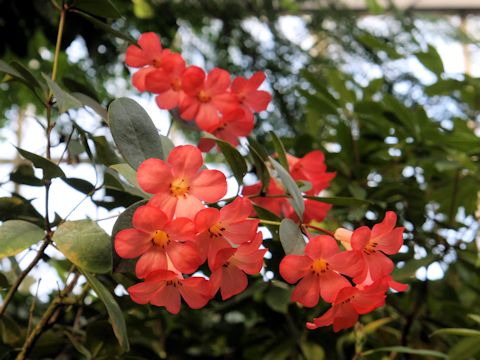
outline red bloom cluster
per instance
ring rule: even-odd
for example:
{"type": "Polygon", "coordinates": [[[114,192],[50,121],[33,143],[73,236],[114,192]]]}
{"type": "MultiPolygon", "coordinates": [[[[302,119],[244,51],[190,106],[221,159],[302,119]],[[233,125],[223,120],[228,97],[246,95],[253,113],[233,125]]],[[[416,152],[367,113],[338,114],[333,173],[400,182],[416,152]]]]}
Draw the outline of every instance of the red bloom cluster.
{"type": "MultiPolygon", "coordinates": [[[[134,86],[141,91],[147,91],[157,94],[156,103],[162,109],[170,110],[178,108],[181,118],[187,121],[195,120],[199,128],[229,142],[234,146],[238,145],[238,138],[249,135],[254,125],[254,118],[253,113],[265,110],[271,100],[271,95],[267,92],[258,89],[265,79],[264,72],[257,72],[250,78],[237,77],[231,81],[231,76],[227,71],[219,68],[212,69],[208,74],[202,69],[196,66],[187,66],[182,56],[167,49],[163,49],[158,36],[154,33],[149,32],[141,35],[138,41],[139,46],[133,45],[129,46],[126,53],[126,65],[133,67],[140,68],[133,76],[132,81],[134,86]]],[[[213,146],[213,142],[203,139],[201,146],[202,150],[207,150],[213,146]]]]}
{"type": "Polygon", "coordinates": [[[342,242],[346,250],[342,252],[333,237],[324,235],[311,238],[305,248],[305,255],[288,255],[280,262],[280,273],[285,280],[292,284],[298,282],[292,294],[291,299],[307,307],[313,307],[318,304],[320,297],[325,301],[331,303],[332,307],[323,315],[306,325],[310,329],[333,324],[334,332],[353,326],[357,322],[359,314],[365,314],[383,305],[385,300],[387,289],[392,288],[397,291],[405,291],[408,286],[393,281],[390,275],[395,265],[386,255],[392,255],[398,252],[403,243],[403,227],[395,227],[397,218],[394,212],[387,212],[383,221],[370,229],[366,226],[358,228],[354,232],[344,229],[338,229],[335,234],[336,239],[342,242]],[[348,280],[345,276],[351,277],[355,286],[348,280]]]}
{"type": "MultiPolygon", "coordinates": [[[[324,161],[324,154],[318,149],[307,154],[302,158],[297,158],[291,155],[287,154],[287,158],[290,173],[293,179],[297,181],[306,181],[311,184],[311,188],[304,192],[308,195],[315,196],[328,187],[331,180],[335,177],[336,173],[328,173],[324,161]]],[[[259,182],[243,188],[242,194],[246,196],[253,196],[252,201],[259,206],[272,212],[282,218],[290,218],[299,223],[298,217],[287,197],[279,197],[285,194],[285,190],[279,182],[272,178],[266,191],[266,196],[260,196],[263,183],[259,182]]],[[[326,216],[332,205],[313,200],[306,199],[303,223],[309,224],[312,221],[322,221],[326,216]]]]}
{"type": "Polygon", "coordinates": [[[217,202],[227,193],[226,177],[220,171],[204,169],[202,156],[199,149],[190,145],[174,147],[166,161],[151,158],[143,162],[138,169],[137,177],[140,187],[145,191],[154,195],[146,205],[140,207],[135,211],[132,221],[133,228],[121,230],[115,237],[115,250],[121,257],[130,259],[138,258],[136,265],[136,275],[145,281],[128,288],[132,299],[138,303],[149,303],[159,306],[164,306],[171,313],[179,313],[182,297],[191,308],[202,308],[220,290],[222,298],[226,299],[243,291],[247,285],[247,274],[253,275],[259,273],[263,265],[263,259],[266,249],[260,249],[262,242],[261,233],[257,233],[259,221],[247,218],[252,210],[251,202],[245,198],[239,197],[234,201],[220,209],[206,207],[204,202],[217,202]],[[196,272],[206,259],[211,273],[209,280],[199,276],[184,276],[196,272]]]}

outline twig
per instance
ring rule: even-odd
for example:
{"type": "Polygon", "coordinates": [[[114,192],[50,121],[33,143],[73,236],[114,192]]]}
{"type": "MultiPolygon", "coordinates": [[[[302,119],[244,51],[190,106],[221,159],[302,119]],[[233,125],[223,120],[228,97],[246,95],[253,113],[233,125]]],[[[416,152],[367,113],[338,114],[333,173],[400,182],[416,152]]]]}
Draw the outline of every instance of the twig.
{"type": "Polygon", "coordinates": [[[33,322],[33,318],[36,302],[38,296],[38,292],[41,281],[41,278],[38,280],[37,287],[35,294],[35,297],[33,298],[31,306],[29,312],[29,320],[26,334],[28,335],[31,331],[31,329],[33,322]]]}
{"type": "Polygon", "coordinates": [[[11,301],[15,293],[18,289],[24,279],[40,260],[44,254],[45,249],[47,248],[50,242],[50,238],[47,237],[39,250],[37,254],[30,264],[22,271],[17,279],[8,292],[0,309],[0,317],[4,315],[8,305],[11,301]]]}
{"type": "Polygon", "coordinates": [[[77,272],[71,282],[54,298],[36,326],[33,330],[28,336],[22,348],[21,352],[17,355],[16,360],[22,360],[26,359],[31,350],[38,339],[43,332],[49,321],[59,306],[63,304],[69,302],[65,302],[65,297],[72,291],[80,276],[80,272],[77,272]]]}

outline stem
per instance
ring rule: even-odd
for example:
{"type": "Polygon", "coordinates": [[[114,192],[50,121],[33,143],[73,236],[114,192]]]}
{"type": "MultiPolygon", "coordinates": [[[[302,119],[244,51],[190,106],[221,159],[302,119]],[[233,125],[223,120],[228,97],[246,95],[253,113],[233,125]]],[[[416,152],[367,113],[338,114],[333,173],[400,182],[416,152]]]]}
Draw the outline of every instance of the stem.
{"type": "Polygon", "coordinates": [[[280,226],[281,223],[277,221],[273,221],[261,219],[253,218],[248,218],[248,220],[259,220],[260,223],[268,225],[275,225],[280,226]]]}
{"type": "Polygon", "coordinates": [[[14,295],[18,289],[23,280],[36,265],[39,262],[43,255],[45,250],[50,242],[49,238],[44,240],[44,242],[35,257],[25,270],[22,271],[17,279],[8,292],[0,309],[0,317],[4,315],[8,305],[11,301],[14,295]]]}
{"type": "Polygon", "coordinates": [[[334,233],[331,232],[327,230],[326,229],[311,225],[307,224],[303,224],[304,227],[310,228],[324,233],[332,237],[334,237],[334,233]]]}
{"type": "Polygon", "coordinates": [[[22,348],[21,352],[17,355],[16,360],[25,360],[33,347],[35,343],[43,332],[45,327],[48,325],[49,321],[59,306],[64,302],[64,298],[72,291],[80,276],[80,272],[77,272],[71,282],[54,298],[45,312],[42,316],[39,322],[33,330],[28,336],[22,348]]]}
{"type": "Polygon", "coordinates": [[[55,82],[58,65],[58,60],[60,52],[61,47],[61,43],[64,29],[65,22],[65,18],[67,9],[64,5],[60,11],[60,18],[58,30],[57,35],[55,52],[53,64],[52,75],[52,80],[55,82]]]}

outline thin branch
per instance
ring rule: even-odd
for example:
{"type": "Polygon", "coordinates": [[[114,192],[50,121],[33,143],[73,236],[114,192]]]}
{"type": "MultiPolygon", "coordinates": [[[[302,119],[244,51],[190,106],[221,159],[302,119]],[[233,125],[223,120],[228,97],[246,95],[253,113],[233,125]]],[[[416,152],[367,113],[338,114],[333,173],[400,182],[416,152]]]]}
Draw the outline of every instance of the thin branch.
{"type": "Polygon", "coordinates": [[[0,309],[0,318],[4,315],[8,305],[24,279],[29,273],[37,264],[43,256],[46,249],[50,243],[50,239],[48,236],[44,241],[41,247],[38,251],[37,254],[30,264],[22,271],[17,279],[8,292],[0,309]]]}
{"type": "Polygon", "coordinates": [[[26,359],[36,342],[43,332],[47,326],[51,318],[56,311],[59,306],[63,304],[71,304],[65,298],[73,289],[77,282],[81,274],[77,271],[74,277],[70,283],[54,298],[36,326],[33,330],[28,336],[22,348],[21,352],[17,355],[16,360],[22,360],[26,359]]]}

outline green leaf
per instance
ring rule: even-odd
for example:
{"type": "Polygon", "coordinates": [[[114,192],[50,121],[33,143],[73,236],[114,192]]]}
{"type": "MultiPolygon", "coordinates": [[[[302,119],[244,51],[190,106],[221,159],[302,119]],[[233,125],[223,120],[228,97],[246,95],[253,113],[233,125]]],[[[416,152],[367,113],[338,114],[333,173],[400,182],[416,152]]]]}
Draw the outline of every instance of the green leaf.
{"type": "Polygon", "coordinates": [[[443,328],[445,329],[440,329],[433,332],[430,336],[441,335],[446,334],[450,335],[467,336],[480,336],[480,330],[471,329],[465,328],[443,328]]]}
{"type": "Polygon", "coordinates": [[[36,177],[34,171],[33,167],[29,164],[20,164],[10,175],[10,180],[18,184],[33,186],[44,186],[44,182],[36,177]]]}
{"type": "Polygon", "coordinates": [[[137,180],[137,174],[135,170],[131,166],[127,164],[117,164],[109,166],[124,178],[129,184],[124,184],[123,180],[121,184],[126,191],[135,195],[140,196],[144,198],[149,198],[152,196],[144,192],[140,187],[137,180]]]}
{"type": "Polygon", "coordinates": [[[92,109],[93,110],[106,122],[108,121],[108,113],[106,109],[99,103],[96,100],[89,96],[82,93],[75,92],[71,94],[82,103],[82,105],[86,106],[92,109]]]}
{"type": "Polygon", "coordinates": [[[286,314],[288,311],[288,307],[290,303],[290,298],[291,292],[289,287],[285,283],[278,281],[272,281],[271,285],[266,292],[265,297],[265,301],[268,306],[273,310],[277,312],[286,314]]]}
{"type": "Polygon", "coordinates": [[[34,224],[21,220],[10,220],[3,223],[0,227],[0,258],[2,258],[15,255],[26,249],[44,238],[45,235],[43,230],[34,224]]]}
{"type": "Polygon", "coordinates": [[[255,167],[255,171],[258,177],[262,184],[262,191],[266,191],[269,185],[270,179],[270,174],[265,162],[268,158],[268,155],[263,147],[259,144],[253,139],[249,137],[248,141],[249,141],[248,147],[255,167]]]}
{"type": "Polygon", "coordinates": [[[60,113],[66,112],[70,109],[81,107],[82,103],[72,95],[67,92],[60,87],[56,82],[51,79],[46,75],[42,73],[42,75],[47,82],[48,86],[52,92],[56,101],[56,105],[60,113]]]}
{"type": "Polygon", "coordinates": [[[293,254],[304,254],[305,242],[301,231],[299,225],[290,219],[283,219],[281,222],[279,231],[281,243],[286,255],[293,254]]]}
{"type": "Polygon", "coordinates": [[[392,274],[392,277],[396,280],[400,281],[407,280],[415,275],[416,271],[420,268],[428,265],[432,263],[436,260],[436,256],[433,254],[431,254],[421,259],[414,259],[406,261],[405,265],[401,268],[396,268],[392,274]]]}
{"type": "Polygon", "coordinates": [[[73,263],[83,270],[95,273],[107,273],[111,271],[112,265],[112,247],[109,236],[94,222],[90,220],[81,220],[77,221],[68,221],[60,225],[55,232],[53,238],[59,250],[73,263]]]}
{"type": "Polygon", "coordinates": [[[270,133],[275,150],[278,157],[279,163],[288,171],[289,171],[289,167],[286,155],[286,151],[284,146],[280,139],[277,136],[274,131],[270,131],[270,133]]]}
{"type": "Polygon", "coordinates": [[[229,143],[219,139],[214,138],[215,142],[220,148],[229,166],[239,185],[243,185],[243,178],[247,171],[247,165],[244,158],[237,149],[236,149],[229,143]]]}
{"type": "Polygon", "coordinates": [[[468,314],[468,317],[475,321],[475,322],[480,323],[480,315],[474,314],[468,314]]]}
{"type": "Polygon", "coordinates": [[[144,161],[149,158],[154,158],[165,159],[167,155],[164,150],[161,139],[155,126],[146,111],[135,101],[127,98],[120,98],[113,101],[108,108],[109,125],[111,129],[114,140],[125,160],[135,169],[144,161]]]}
{"type": "Polygon", "coordinates": [[[19,72],[13,67],[4,61],[0,59],[0,72],[2,72],[8,75],[9,75],[15,79],[23,82],[26,84],[28,84],[27,80],[23,77],[21,73],[19,72]]]}
{"type": "Polygon", "coordinates": [[[444,68],[442,60],[440,56],[436,50],[432,45],[428,45],[428,48],[426,52],[419,52],[415,54],[417,58],[422,64],[424,66],[438,76],[439,76],[444,72],[444,68]]]}
{"type": "Polygon", "coordinates": [[[298,216],[302,221],[305,208],[304,200],[302,194],[299,189],[296,183],[286,169],[281,165],[277,161],[270,157],[269,159],[272,165],[276,171],[280,179],[288,193],[293,198],[289,199],[298,216]]]}
{"type": "Polygon", "coordinates": [[[455,344],[450,350],[448,354],[448,360],[465,360],[478,359],[477,355],[480,354],[480,337],[469,337],[464,339],[463,339],[455,344]]]}
{"type": "Polygon", "coordinates": [[[309,196],[305,196],[305,198],[334,205],[341,206],[351,206],[370,205],[374,204],[374,202],[367,200],[355,198],[343,197],[325,197],[309,196]]]}
{"type": "Polygon", "coordinates": [[[130,348],[127,331],[126,323],[121,309],[113,296],[103,284],[91,274],[87,272],[84,272],[85,278],[86,276],[88,282],[99,298],[102,301],[106,308],[111,322],[114,333],[118,341],[124,352],[128,352],[130,348]]]}
{"type": "Polygon", "coordinates": [[[95,189],[95,186],[89,182],[83,179],[77,178],[62,178],[63,181],[70,186],[80,192],[86,195],[92,195],[95,189]]]}
{"type": "Polygon", "coordinates": [[[384,10],[383,6],[379,4],[377,0],[366,0],[366,4],[369,11],[371,13],[375,15],[383,14],[384,10]]]}
{"type": "Polygon", "coordinates": [[[129,35],[121,32],[114,29],[108,24],[99,20],[94,17],[83,12],[78,10],[72,9],[70,11],[78,14],[85,18],[89,21],[95,26],[109,33],[134,45],[136,44],[136,41],[129,35]]]}
{"type": "Polygon", "coordinates": [[[399,346],[392,346],[390,347],[383,347],[366,351],[361,354],[364,356],[368,356],[380,352],[393,352],[411,354],[417,355],[434,357],[443,358],[449,358],[446,354],[437,351],[425,349],[413,349],[409,347],[399,346]]]}
{"type": "Polygon", "coordinates": [[[306,360],[321,360],[325,359],[325,353],[322,347],[316,343],[312,342],[303,341],[300,343],[300,347],[304,356],[305,356],[306,360]]]}
{"type": "Polygon", "coordinates": [[[77,0],[75,3],[75,8],[82,10],[92,15],[103,17],[107,18],[116,19],[121,17],[120,13],[110,0],[77,0]]]}
{"type": "Polygon", "coordinates": [[[38,168],[43,170],[43,179],[50,179],[58,177],[64,177],[66,176],[62,169],[58,165],[47,159],[38,155],[22,149],[17,147],[16,148],[21,155],[32,162],[34,167],[38,168]]]}

